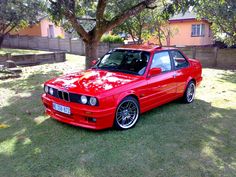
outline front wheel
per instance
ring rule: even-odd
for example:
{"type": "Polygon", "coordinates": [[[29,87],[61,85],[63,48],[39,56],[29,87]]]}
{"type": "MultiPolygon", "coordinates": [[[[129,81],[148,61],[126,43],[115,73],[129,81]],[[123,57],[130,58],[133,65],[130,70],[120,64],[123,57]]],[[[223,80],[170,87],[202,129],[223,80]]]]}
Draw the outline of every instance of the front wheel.
{"type": "Polygon", "coordinates": [[[194,81],[190,81],[188,84],[186,89],[184,95],[183,99],[185,103],[192,103],[195,97],[195,95],[196,87],[194,81]]]}
{"type": "Polygon", "coordinates": [[[114,125],[117,129],[123,129],[121,130],[132,128],[136,123],[138,119],[140,114],[140,110],[138,101],[134,98],[129,96],[129,97],[124,98],[118,106],[116,112],[115,118],[114,125]]]}

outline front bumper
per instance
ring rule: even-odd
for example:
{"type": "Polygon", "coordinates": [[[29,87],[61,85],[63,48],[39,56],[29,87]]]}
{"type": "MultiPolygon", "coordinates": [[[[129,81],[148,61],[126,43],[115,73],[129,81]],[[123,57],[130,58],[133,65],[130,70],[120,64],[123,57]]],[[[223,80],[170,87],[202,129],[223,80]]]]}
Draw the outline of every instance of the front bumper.
{"type": "Polygon", "coordinates": [[[42,94],[41,98],[43,103],[45,107],[45,112],[51,117],[59,121],[76,126],[78,126],[86,128],[98,130],[112,127],[113,125],[115,114],[116,108],[114,107],[110,108],[102,109],[98,107],[91,107],[93,106],[84,105],[76,103],[66,102],[57,98],[51,96],[46,94],[42,94]],[[53,102],[64,106],[70,107],[71,111],[71,115],[68,115],[57,111],[53,109],[53,102]],[[96,119],[96,121],[91,121],[91,119],[96,119]]]}

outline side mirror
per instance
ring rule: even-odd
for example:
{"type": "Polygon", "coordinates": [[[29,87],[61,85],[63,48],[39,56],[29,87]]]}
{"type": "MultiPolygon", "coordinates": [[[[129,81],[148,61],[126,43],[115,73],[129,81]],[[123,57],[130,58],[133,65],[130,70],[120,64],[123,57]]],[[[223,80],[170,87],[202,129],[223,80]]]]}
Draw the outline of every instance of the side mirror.
{"type": "Polygon", "coordinates": [[[150,77],[160,74],[162,71],[162,69],[160,68],[153,68],[149,70],[149,72],[148,76],[150,77]]]}

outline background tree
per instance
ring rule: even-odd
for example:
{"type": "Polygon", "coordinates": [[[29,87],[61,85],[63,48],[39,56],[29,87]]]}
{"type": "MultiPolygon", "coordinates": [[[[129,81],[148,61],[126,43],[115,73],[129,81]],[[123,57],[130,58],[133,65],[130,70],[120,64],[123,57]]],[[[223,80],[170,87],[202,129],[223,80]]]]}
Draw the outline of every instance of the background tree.
{"type": "MultiPolygon", "coordinates": [[[[149,9],[144,9],[143,11],[136,15],[131,17],[126,20],[120,25],[116,27],[113,31],[115,34],[125,33],[130,35],[133,41],[133,43],[142,43],[144,37],[149,31],[147,30],[150,30],[149,26],[151,19],[150,20],[151,16],[150,10],[156,8],[153,8],[149,9]]],[[[135,1],[128,1],[124,3],[120,3],[119,1],[115,1],[113,2],[115,5],[113,11],[117,11],[117,12],[125,10],[127,7],[128,6],[132,6],[133,4],[138,2],[138,0],[133,0],[135,1]]],[[[157,1],[155,3],[155,7],[157,7],[159,5],[157,1]]]]}
{"type": "MultiPolygon", "coordinates": [[[[157,40],[159,45],[161,46],[163,45],[163,41],[166,45],[169,45],[169,41],[170,37],[175,35],[177,31],[177,29],[172,27],[172,29],[169,24],[169,19],[173,14],[167,11],[163,12],[157,9],[154,9],[151,13],[151,19],[152,19],[150,23],[151,25],[151,34],[149,35],[151,39],[157,40]]],[[[186,10],[188,10],[188,7],[184,8],[186,9],[177,10],[179,9],[176,10],[176,14],[180,12],[185,13],[186,10]]]]}
{"type": "MultiPolygon", "coordinates": [[[[115,28],[114,32],[117,34],[121,32],[128,33],[132,38],[134,43],[140,43],[144,41],[149,41],[153,42],[154,40],[158,42],[161,46],[163,41],[167,41],[170,36],[174,35],[174,34],[176,30],[174,29],[170,29],[169,25],[168,24],[168,19],[173,15],[181,12],[183,13],[189,9],[189,7],[195,5],[195,2],[189,1],[157,1],[156,0],[155,5],[156,8],[152,9],[146,9],[139,14],[126,20],[123,24],[115,28]]],[[[116,3],[116,7],[121,10],[122,10],[128,5],[124,4],[120,3],[116,3]]]]}
{"type": "Polygon", "coordinates": [[[5,36],[11,32],[13,30],[21,28],[28,25],[30,23],[31,23],[35,22],[37,17],[41,11],[43,6],[42,1],[40,0],[1,0],[0,3],[0,49],[2,46],[2,44],[5,36]]]}
{"type": "MultiPolygon", "coordinates": [[[[52,19],[57,22],[61,22],[64,19],[66,19],[76,31],[81,38],[85,42],[86,64],[86,68],[91,67],[92,60],[97,59],[97,50],[99,42],[103,34],[111,30],[115,27],[123,23],[127,19],[131,16],[137,15],[146,8],[150,8],[155,1],[156,0],[145,0],[139,1],[132,6],[128,6],[122,12],[114,13],[113,9],[114,3],[107,0],[97,0],[99,1],[93,0],[49,0],[50,4],[49,12],[52,16],[52,19]],[[85,29],[83,25],[83,21],[86,22],[96,22],[91,24],[89,28],[85,29]]],[[[118,0],[120,4],[125,2],[120,0],[118,0]]],[[[85,25],[88,27],[90,25],[85,25]]]]}
{"type": "Polygon", "coordinates": [[[145,10],[139,14],[135,16],[130,18],[124,22],[124,23],[119,26],[115,28],[113,32],[117,34],[123,33],[128,34],[130,35],[133,41],[133,43],[138,44],[142,43],[144,36],[148,31],[146,30],[149,30],[148,25],[148,18],[150,18],[150,16],[146,13],[150,14],[149,11],[145,10]]]}
{"type": "Polygon", "coordinates": [[[216,39],[226,43],[226,44],[231,45],[235,45],[236,43],[236,1],[234,0],[217,0],[213,1],[209,0],[200,0],[198,5],[195,10],[200,18],[205,18],[212,23],[212,24],[211,28],[216,39]]]}

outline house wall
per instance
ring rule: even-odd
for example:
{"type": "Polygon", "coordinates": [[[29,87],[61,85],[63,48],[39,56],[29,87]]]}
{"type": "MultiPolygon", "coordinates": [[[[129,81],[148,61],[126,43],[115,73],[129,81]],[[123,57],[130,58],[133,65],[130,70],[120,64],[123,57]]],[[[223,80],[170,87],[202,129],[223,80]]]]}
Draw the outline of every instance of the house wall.
{"type": "Polygon", "coordinates": [[[60,27],[56,26],[53,22],[50,22],[47,18],[43,18],[39,23],[25,28],[18,31],[14,31],[9,34],[14,35],[27,36],[44,37],[48,37],[49,35],[49,25],[53,25],[54,33],[54,37],[62,36],[60,37],[64,38],[65,37],[65,33],[62,27],[60,27]]]}
{"type": "Polygon", "coordinates": [[[62,27],[60,27],[56,26],[53,22],[49,21],[46,17],[45,19],[41,20],[40,24],[41,30],[41,37],[48,37],[49,35],[49,25],[52,25],[54,30],[54,37],[56,37],[60,36],[64,38],[65,34],[65,33],[62,27]]]}
{"type": "Polygon", "coordinates": [[[169,44],[167,44],[166,40],[163,45],[169,45],[173,46],[173,45],[180,46],[195,46],[208,45],[212,45],[213,43],[213,41],[212,34],[209,34],[210,30],[209,32],[210,25],[208,22],[204,21],[191,20],[187,21],[186,20],[182,21],[178,20],[179,21],[170,21],[169,23],[171,31],[173,34],[169,39],[169,44]],[[197,37],[193,37],[191,36],[192,28],[192,24],[205,24],[205,35],[203,36],[197,37]]]}
{"type": "Polygon", "coordinates": [[[40,23],[30,26],[24,28],[18,31],[13,31],[9,33],[12,35],[18,35],[25,36],[23,35],[34,36],[42,36],[41,31],[41,24],[40,23]]]}

